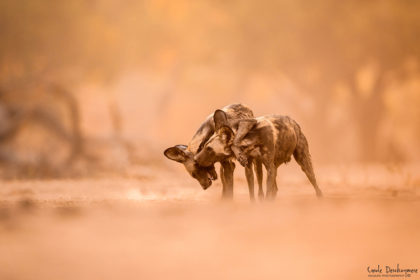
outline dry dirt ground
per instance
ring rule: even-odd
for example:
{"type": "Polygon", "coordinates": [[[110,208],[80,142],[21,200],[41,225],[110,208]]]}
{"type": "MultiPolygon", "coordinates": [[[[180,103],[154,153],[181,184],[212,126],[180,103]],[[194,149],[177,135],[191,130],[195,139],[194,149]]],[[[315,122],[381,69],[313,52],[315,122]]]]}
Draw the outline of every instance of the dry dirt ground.
{"type": "MultiPolygon", "coordinates": [[[[88,280],[99,279],[370,279],[367,267],[385,266],[420,269],[420,175],[418,166],[332,166],[317,167],[317,174],[320,185],[325,194],[324,199],[317,199],[312,188],[295,164],[279,169],[278,183],[279,187],[278,198],[273,202],[249,202],[242,167],[237,170],[234,202],[220,202],[221,186],[219,180],[206,192],[180,167],[146,167],[131,171],[128,176],[74,180],[40,181],[0,181],[0,280],[41,279],[84,279],[88,280]]],[[[408,278],[396,277],[381,279],[420,279],[420,271],[408,278]]]]}

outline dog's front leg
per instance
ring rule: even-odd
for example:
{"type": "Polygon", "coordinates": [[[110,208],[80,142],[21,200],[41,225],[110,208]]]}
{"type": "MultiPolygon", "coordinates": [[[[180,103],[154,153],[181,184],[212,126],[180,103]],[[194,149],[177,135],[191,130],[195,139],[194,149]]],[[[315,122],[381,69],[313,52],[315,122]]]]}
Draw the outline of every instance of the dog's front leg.
{"type": "Polygon", "coordinates": [[[221,174],[223,187],[222,196],[223,199],[232,199],[233,197],[233,175],[235,167],[235,165],[232,161],[228,160],[226,161],[222,161],[221,164],[221,174]]]}
{"type": "Polygon", "coordinates": [[[252,169],[253,164],[252,161],[249,161],[247,165],[246,167],[245,165],[245,173],[248,185],[250,199],[252,202],[255,201],[254,190],[254,178],[253,167],[252,169]]]}
{"type": "Polygon", "coordinates": [[[264,193],[262,185],[263,179],[262,163],[260,159],[254,159],[254,163],[253,161],[254,166],[254,170],[256,175],[258,186],[259,186],[258,193],[259,200],[263,200],[264,198],[264,193]]]}
{"type": "Polygon", "coordinates": [[[276,181],[277,169],[273,163],[267,166],[267,185],[266,198],[271,200],[275,198],[276,196],[277,190],[276,181]]]}

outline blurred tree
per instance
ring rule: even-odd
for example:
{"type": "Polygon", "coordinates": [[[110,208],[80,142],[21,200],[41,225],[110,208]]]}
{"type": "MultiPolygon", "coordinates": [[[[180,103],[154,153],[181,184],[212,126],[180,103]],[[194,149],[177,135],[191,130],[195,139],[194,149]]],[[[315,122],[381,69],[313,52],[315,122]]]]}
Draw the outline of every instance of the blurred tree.
{"type": "MultiPolygon", "coordinates": [[[[28,162],[22,161],[22,145],[15,147],[15,153],[8,143],[19,141],[19,134],[29,129],[32,135],[42,133],[52,139],[51,134],[55,136],[59,145],[56,149],[69,149],[60,167],[65,168],[83,153],[83,140],[80,122],[79,102],[73,91],[81,83],[92,79],[101,80],[109,79],[118,68],[119,59],[116,44],[115,32],[109,22],[109,16],[101,10],[107,7],[97,7],[92,3],[84,1],[70,1],[60,2],[45,0],[20,0],[16,1],[0,1],[0,36],[2,40],[0,47],[0,105],[4,114],[0,119],[1,125],[5,128],[0,135],[0,143],[3,147],[1,160],[11,162],[16,166],[27,166],[28,162]]],[[[56,165],[59,151],[42,153],[43,146],[38,146],[35,165],[40,170],[38,175],[52,175],[47,169],[46,165],[56,165]]],[[[31,145],[32,139],[26,145],[31,145]]]]}
{"type": "Polygon", "coordinates": [[[416,35],[420,29],[420,2],[411,0],[399,1],[349,1],[341,2],[330,0],[308,2],[304,1],[267,1],[255,3],[248,1],[224,3],[226,9],[231,9],[233,16],[237,19],[235,32],[239,38],[237,48],[233,53],[237,58],[237,66],[240,70],[239,85],[245,84],[249,73],[279,69],[301,88],[302,92],[315,101],[315,112],[311,112],[313,124],[318,126],[328,125],[328,114],[335,105],[336,87],[345,86],[349,91],[349,111],[355,122],[360,142],[362,159],[368,161],[377,160],[379,156],[376,146],[378,142],[378,132],[385,113],[384,95],[388,83],[395,81],[402,82],[411,74],[406,65],[420,63],[420,37],[416,35]]]}

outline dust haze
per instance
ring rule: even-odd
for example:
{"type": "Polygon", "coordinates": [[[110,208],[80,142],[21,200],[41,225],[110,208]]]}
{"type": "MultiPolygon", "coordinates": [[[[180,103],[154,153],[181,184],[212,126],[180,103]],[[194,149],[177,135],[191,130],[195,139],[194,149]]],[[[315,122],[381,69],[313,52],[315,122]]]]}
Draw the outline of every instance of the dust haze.
{"type": "MultiPolygon", "coordinates": [[[[402,1],[257,1],[100,1],[5,0],[0,3],[0,218],[0,279],[283,279],[369,279],[367,267],[387,266],[419,269],[420,153],[420,13],[420,2],[406,0],[402,1]],[[243,168],[236,163],[233,202],[220,201],[222,185],[219,179],[205,192],[180,164],[165,159],[162,150],[177,144],[187,144],[206,117],[217,109],[233,103],[241,103],[250,107],[256,116],[271,114],[288,115],[299,123],[308,140],[317,179],[325,197],[317,200],[309,182],[294,161],[278,168],[278,198],[272,202],[250,202],[243,168]]],[[[411,279],[420,279],[419,274],[412,274],[411,279]]]]}

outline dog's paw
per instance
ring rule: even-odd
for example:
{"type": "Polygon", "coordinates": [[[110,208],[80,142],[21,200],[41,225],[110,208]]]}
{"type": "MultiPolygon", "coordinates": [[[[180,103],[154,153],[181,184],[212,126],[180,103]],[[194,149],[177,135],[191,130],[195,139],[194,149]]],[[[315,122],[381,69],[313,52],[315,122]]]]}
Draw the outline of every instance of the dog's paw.
{"type": "Polygon", "coordinates": [[[244,167],[248,165],[248,159],[244,156],[239,156],[238,160],[241,165],[244,166],[244,167]]]}

